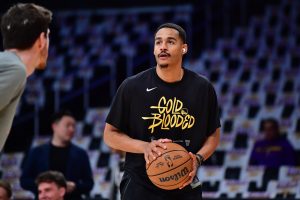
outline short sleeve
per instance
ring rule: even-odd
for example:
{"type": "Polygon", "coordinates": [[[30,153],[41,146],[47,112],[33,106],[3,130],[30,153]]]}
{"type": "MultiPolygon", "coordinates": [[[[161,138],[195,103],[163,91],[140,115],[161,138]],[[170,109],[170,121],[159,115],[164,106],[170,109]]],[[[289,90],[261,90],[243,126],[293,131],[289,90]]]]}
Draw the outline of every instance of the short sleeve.
{"type": "Polygon", "coordinates": [[[0,92],[1,96],[0,101],[0,111],[1,111],[9,104],[13,101],[14,98],[19,97],[19,94],[23,92],[23,90],[26,80],[26,70],[18,66],[14,66],[11,66],[7,67],[7,70],[0,70],[1,77],[0,80],[0,92]]]}
{"type": "Polygon", "coordinates": [[[209,105],[208,112],[208,129],[207,136],[209,136],[213,134],[216,130],[218,128],[221,126],[219,112],[219,107],[216,93],[212,85],[213,84],[209,84],[208,91],[208,107],[209,105]]]}
{"type": "Polygon", "coordinates": [[[125,80],[120,86],[117,91],[110,108],[110,110],[106,119],[106,123],[107,123],[115,127],[121,131],[125,133],[126,133],[128,129],[129,107],[129,96],[127,90],[128,92],[128,80],[125,80]]]}

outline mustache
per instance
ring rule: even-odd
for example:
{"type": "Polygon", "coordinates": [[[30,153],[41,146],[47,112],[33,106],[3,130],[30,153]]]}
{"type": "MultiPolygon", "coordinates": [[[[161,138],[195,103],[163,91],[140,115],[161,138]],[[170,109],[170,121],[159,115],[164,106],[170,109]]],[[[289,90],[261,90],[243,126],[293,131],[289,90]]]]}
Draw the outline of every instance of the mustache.
{"type": "Polygon", "coordinates": [[[170,54],[165,51],[162,51],[162,52],[158,54],[158,57],[162,56],[160,55],[165,55],[170,56],[170,54]]]}

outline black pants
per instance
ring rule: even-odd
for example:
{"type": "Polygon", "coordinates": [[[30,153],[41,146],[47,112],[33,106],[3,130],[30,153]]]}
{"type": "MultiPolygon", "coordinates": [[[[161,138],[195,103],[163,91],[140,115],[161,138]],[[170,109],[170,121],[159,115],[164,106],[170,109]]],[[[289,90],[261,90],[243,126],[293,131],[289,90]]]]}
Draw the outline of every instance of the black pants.
{"type": "Polygon", "coordinates": [[[202,199],[202,195],[201,186],[198,187],[190,191],[185,193],[175,194],[170,194],[167,190],[164,194],[164,191],[160,192],[156,191],[153,191],[146,187],[133,181],[129,174],[125,172],[122,179],[120,186],[121,200],[200,200],[202,199]]]}

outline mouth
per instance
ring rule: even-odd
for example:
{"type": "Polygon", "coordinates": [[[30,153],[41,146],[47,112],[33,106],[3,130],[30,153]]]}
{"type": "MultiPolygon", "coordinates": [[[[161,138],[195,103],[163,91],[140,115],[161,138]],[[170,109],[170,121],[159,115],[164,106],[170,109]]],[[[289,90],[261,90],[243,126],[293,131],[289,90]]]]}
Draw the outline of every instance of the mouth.
{"type": "Polygon", "coordinates": [[[163,52],[157,55],[159,56],[157,57],[162,58],[166,58],[170,57],[170,54],[163,52]]]}

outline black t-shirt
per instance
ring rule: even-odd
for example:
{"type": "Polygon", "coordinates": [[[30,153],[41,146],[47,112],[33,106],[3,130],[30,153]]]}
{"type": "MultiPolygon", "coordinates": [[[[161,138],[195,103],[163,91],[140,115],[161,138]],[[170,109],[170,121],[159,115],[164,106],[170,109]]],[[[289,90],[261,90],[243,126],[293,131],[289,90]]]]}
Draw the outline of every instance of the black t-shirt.
{"type": "Polygon", "coordinates": [[[50,170],[53,170],[61,172],[64,174],[65,174],[67,165],[67,160],[69,152],[69,147],[60,147],[54,146],[51,142],[50,149],[50,160],[49,164],[50,170]]]}
{"type": "MultiPolygon", "coordinates": [[[[114,99],[109,113],[106,122],[117,128],[132,138],[150,142],[153,139],[168,138],[181,145],[189,151],[196,153],[203,145],[207,137],[213,133],[220,125],[217,98],[212,84],[205,78],[189,70],[184,68],[184,75],[181,81],[170,83],[165,82],[158,77],[155,68],[151,68],[134,76],[127,78],[120,86],[114,99]]],[[[146,174],[145,166],[145,162],[143,154],[126,153],[125,170],[138,182],[152,188],[156,188],[149,180],[146,174]]]]}

